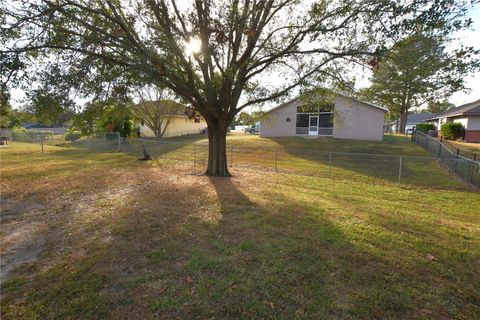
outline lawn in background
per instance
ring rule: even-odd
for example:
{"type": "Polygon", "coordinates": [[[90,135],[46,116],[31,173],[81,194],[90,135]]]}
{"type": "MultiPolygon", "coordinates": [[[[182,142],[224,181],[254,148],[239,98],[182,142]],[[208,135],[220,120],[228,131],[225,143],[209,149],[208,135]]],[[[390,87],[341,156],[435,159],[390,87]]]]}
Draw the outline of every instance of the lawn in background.
{"type": "MultiPolygon", "coordinates": [[[[448,140],[447,143],[448,144],[454,148],[457,148],[463,151],[474,154],[477,154],[477,160],[480,156],[480,143],[469,143],[465,142],[448,140]]],[[[454,153],[457,150],[453,150],[454,153]]]]}
{"type": "Polygon", "coordinates": [[[474,319],[480,317],[480,288],[477,280],[480,267],[480,198],[477,192],[467,190],[435,189],[419,186],[399,186],[393,183],[377,184],[321,177],[294,175],[233,168],[234,178],[211,178],[191,174],[190,169],[165,167],[154,162],[139,162],[135,157],[120,153],[96,153],[77,148],[47,146],[43,155],[33,144],[13,143],[1,150],[2,203],[8,214],[2,222],[2,258],[9,254],[19,235],[40,245],[39,252],[34,259],[17,266],[2,284],[1,319],[29,319],[156,318],[169,319],[184,318],[367,319],[378,318],[401,319],[424,318],[474,319]]]}
{"type": "MultiPolygon", "coordinates": [[[[227,142],[227,155],[229,166],[236,168],[248,168],[258,170],[321,176],[347,181],[353,180],[369,183],[399,183],[399,174],[401,183],[406,186],[410,185],[434,188],[464,188],[465,184],[442,168],[430,154],[419,146],[405,141],[402,137],[387,135],[382,142],[371,141],[345,140],[321,137],[312,138],[294,137],[287,137],[268,139],[253,135],[228,135],[227,142]],[[400,156],[402,156],[402,164],[400,170],[400,156]]],[[[171,167],[178,165],[186,166],[190,165],[193,172],[203,172],[208,156],[208,142],[204,135],[165,141],[142,140],[131,143],[126,141],[120,145],[123,152],[139,158],[143,157],[143,146],[154,159],[155,164],[171,167]]],[[[114,139],[106,142],[102,138],[94,141],[81,141],[76,144],[102,151],[108,150],[118,151],[118,141],[114,139]]]]}

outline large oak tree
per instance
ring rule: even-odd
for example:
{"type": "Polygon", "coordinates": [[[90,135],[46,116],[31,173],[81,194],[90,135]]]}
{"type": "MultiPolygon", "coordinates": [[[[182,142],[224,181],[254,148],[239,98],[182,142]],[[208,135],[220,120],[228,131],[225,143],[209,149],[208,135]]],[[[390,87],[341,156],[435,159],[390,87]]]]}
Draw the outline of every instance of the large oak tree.
{"type": "Polygon", "coordinates": [[[46,74],[52,65],[63,74],[73,90],[86,96],[96,94],[110,82],[152,85],[172,90],[204,117],[208,125],[209,155],[206,175],[227,176],[226,135],[229,124],[240,111],[247,107],[278,99],[295,92],[294,88],[326,81],[336,73],[332,71],[338,63],[366,61],[393,35],[399,35],[419,23],[430,29],[440,23],[453,28],[462,28],[465,24],[458,20],[469,1],[441,0],[394,1],[390,0],[321,0],[313,1],[285,0],[202,0],[190,1],[146,0],[13,0],[0,7],[2,45],[1,60],[8,70],[7,62],[20,60],[27,68],[17,74],[29,78],[32,68],[46,74]]]}

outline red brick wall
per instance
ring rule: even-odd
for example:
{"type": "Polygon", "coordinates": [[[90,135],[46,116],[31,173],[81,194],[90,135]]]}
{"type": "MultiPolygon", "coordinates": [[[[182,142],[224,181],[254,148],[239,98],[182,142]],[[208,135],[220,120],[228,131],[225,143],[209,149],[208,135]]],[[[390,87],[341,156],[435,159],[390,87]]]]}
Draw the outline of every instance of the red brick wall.
{"type": "Polygon", "coordinates": [[[480,130],[466,130],[465,134],[465,138],[466,142],[480,142],[480,130]]]}

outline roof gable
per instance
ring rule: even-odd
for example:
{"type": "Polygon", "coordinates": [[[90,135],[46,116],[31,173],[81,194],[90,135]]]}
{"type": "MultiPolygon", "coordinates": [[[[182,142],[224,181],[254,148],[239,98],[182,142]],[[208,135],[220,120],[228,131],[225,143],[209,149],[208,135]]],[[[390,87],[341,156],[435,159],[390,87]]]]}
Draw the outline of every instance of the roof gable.
{"type": "Polygon", "coordinates": [[[480,98],[479,100],[462,105],[459,106],[445,111],[437,115],[425,120],[432,120],[440,118],[466,115],[464,116],[473,115],[480,115],[480,98]]]}
{"type": "MultiPolygon", "coordinates": [[[[339,96],[367,105],[367,106],[379,109],[385,112],[388,112],[388,109],[382,106],[367,102],[364,101],[350,96],[336,91],[330,90],[331,91],[339,96]]],[[[286,106],[294,102],[299,102],[299,97],[298,97],[291,100],[281,104],[267,111],[267,113],[268,113],[286,106]]]]}
{"type": "Polygon", "coordinates": [[[434,116],[434,114],[429,112],[424,112],[426,113],[415,113],[408,115],[407,120],[407,124],[416,124],[424,121],[434,116]]]}

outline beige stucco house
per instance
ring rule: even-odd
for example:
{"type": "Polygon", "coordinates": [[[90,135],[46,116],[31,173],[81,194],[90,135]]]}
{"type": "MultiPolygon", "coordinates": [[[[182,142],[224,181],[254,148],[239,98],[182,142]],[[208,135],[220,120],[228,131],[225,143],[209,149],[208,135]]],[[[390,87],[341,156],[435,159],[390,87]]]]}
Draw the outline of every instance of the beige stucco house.
{"type": "Polygon", "coordinates": [[[327,106],[305,112],[302,101],[298,98],[271,109],[260,123],[260,136],[265,137],[300,136],[330,136],[334,138],[348,139],[369,140],[381,141],[383,138],[383,127],[385,114],[388,110],[384,107],[362,101],[336,92],[331,102],[327,106]]]}
{"type": "MultiPolygon", "coordinates": [[[[190,119],[185,115],[175,115],[172,116],[163,136],[165,138],[193,134],[198,134],[203,132],[207,127],[205,120],[201,117],[190,119]]],[[[150,128],[145,125],[140,124],[139,129],[140,133],[140,137],[155,137],[154,132],[150,128]]]]}

